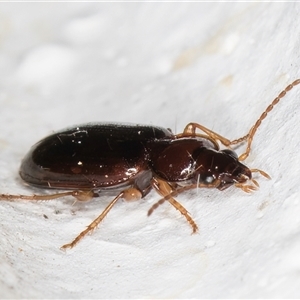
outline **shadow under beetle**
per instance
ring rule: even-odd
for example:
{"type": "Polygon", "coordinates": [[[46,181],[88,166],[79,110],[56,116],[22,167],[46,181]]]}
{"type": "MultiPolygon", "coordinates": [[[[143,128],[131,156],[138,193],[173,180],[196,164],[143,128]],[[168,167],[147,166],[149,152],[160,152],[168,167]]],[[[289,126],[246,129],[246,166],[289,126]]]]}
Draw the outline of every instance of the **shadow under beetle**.
{"type": "Polygon", "coordinates": [[[149,209],[148,216],[161,204],[167,201],[181,212],[192,227],[193,233],[197,231],[198,227],[188,212],[174,197],[186,190],[197,188],[215,188],[223,190],[233,185],[241,189],[245,192],[251,192],[258,187],[257,181],[251,177],[256,171],[266,178],[270,178],[268,174],[258,169],[250,169],[240,162],[247,158],[250,152],[253,138],[262,121],[273,108],[287,92],[300,83],[300,79],[297,79],[280,93],[265,110],[247,134],[241,138],[231,141],[199,124],[195,123],[189,123],[181,134],[173,135],[170,130],[159,127],[129,124],[104,123],[83,125],[61,131],[47,137],[35,144],[22,161],[20,169],[20,177],[29,184],[40,188],[70,190],[65,192],[49,195],[18,195],[0,194],[0,199],[5,200],[21,199],[26,200],[48,200],[60,198],[66,196],[72,196],[81,201],[86,201],[99,196],[99,191],[112,190],[121,190],[98,217],[70,243],[63,245],[61,249],[72,248],[88,233],[96,228],[118,200],[122,198],[129,201],[142,199],[153,188],[163,197],[149,209]],[[236,153],[230,149],[230,146],[239,144],[246,141],[247,145],[245,152],[238,157],[236,153]],[[220,151],[219,142],[228,148],[220,151]],[[197,128],[203,133],[196,133],[197,128]]]}

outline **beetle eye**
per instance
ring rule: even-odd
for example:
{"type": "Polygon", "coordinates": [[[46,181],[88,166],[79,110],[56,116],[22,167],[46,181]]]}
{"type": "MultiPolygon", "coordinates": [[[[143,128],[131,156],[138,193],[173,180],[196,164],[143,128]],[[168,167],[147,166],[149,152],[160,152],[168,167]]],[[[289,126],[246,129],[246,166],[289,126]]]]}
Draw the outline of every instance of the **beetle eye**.
{"type": "Polygon", "coordinates": [[[225,150],[221,150],[221,152],[229,155],[235,158],[239,158],[238,157],[237,153],[232,150],[228,149],[223,149],[225,150]]]}
{"type": "Polygon", "coordinates": [[[209,175],[204,178],[204,182],[209,184],[213,182],[214,181],[214,177],[211,175],[209,175]]]}

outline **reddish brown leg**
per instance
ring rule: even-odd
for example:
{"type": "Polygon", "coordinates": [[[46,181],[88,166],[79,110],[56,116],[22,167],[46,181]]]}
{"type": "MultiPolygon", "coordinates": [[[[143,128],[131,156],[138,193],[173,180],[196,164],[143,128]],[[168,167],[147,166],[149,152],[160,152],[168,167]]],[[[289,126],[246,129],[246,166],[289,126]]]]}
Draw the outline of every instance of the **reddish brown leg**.
{"type": "Polygon", "coordinates": [[[87,201],[91,199],[95,196],[94,192],[90,190],[85,191],[83,190],[77,190],[79,191],[74,191],[58,193],[54,194],[46,195],[18,195],[4,194],[0,194],[0,200],[9,200],[7,201],[14,200],[27,200],[31,201],[48,200],[52,200],[61,198],[67,196],[72,196],[76,198],[77,200],[82,201],[87,201]]]}
{"type": "MultiPolygon", "coordinates": [[[[121,198],[123,198],[128,201],[139,200],[142,196],[140,191],[134,188],[128,188],[120,193],[117,197],[114,198],[111,202],[99,216],[83,231],[70,243],[63,245],[60,249],[65,249],[74,247],[84,236],[95,229],[100,223],[108,213],[117,201],[121,198]]],[[[98,195],[91,191],[82,191],[74,191],[58,193],[50,195],[33,195],[29,196],[25,195],[20,195],[0,194],[0,200],[18,200],[16,199],[32,201],[45,200],[51,200],[61,198],[67,196],[71,196],[75,197],[78,201],[87,201],[98,195]]]]}
{"type": "MultiPolygon", "coordinates": [[[[189,214],[189,213],[178,201],[174,199],[171,195],[173,195],[175,191],[172,188],[166,181],[161,180],[157,178],[153,178],[153,182],[152,185],[161,196],[164,197],[163,200],[164,201],[166,200],[178,210],[180,211],[183,216],[184,216],[191,226],[193,230],[193,234],[194,233],[198,231],[198,226],[189,214]]],[[[161,204],[159,202],[156,207],[156,205],[155,205],[148,210],[148,215],[150,215],[155,208],[161,204]]]]}
{"type": "Polygon", "coordinates": [[[92,232],[102,221],[118,200],[122,198],[128,201],[138,200],[142,198],[142,195],[140,191],[134,188],[129,188],[119,193],[119,195],[114,198],[100,215],[92,222],[88,225],[86,229],[81,232],[72,242],[64,245],[60,248],[64,250],[68,248],[72,248],[86,235],[90,232],[92,232]]]}
{"type": "Polygon", "coordinates": [[[184,129],[183,133],[176,135],[176,137],[181,138],[179,137],[194,136],[198,136],[203,137],[208,139],[214,144],[216,149],[219,149],[219,146],[217,141],[220,141],[223,145],[228,146],[230,145],[230,140],[227,139],[200,124],[191,122],[192,123],[187,124],[185,128],[184,129]],[[196,134],[196,129],[198,129],[207,134],[207,135],[196,134]]]}
{"type": "Polygon", "coordinates": [[[210,140],[215,146],[215,147],[218,151],[219,147],[218,141],[222,144],[227,147],[229,147],[232,145],[236,145],[248,139],[249,135],[249,133],[241,138],[230,141],[230,140],[205,127],[203,125],[196,123],[189,123],[185,128],[183,132],[183,133],[176,135],[177,138],[189,136],[198,136],[203,137],[210,140]],[[205,135],[196,133],[196,128],[202,131],[207,134],[205,135]]]}

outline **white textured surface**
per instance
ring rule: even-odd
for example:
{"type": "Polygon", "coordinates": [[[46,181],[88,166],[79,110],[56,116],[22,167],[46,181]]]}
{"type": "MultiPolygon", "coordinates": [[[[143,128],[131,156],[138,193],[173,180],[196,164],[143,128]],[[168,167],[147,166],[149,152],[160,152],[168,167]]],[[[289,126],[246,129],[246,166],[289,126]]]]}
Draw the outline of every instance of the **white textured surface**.
{"type": "MultiPolygon", "coordinates": [[[[155,124],[181,131],[187,122],[196,121],[231,139],[244,135],[270,101],[289,83],[299,77],[300,42],[299,3],[20,3],[0,3],[0,154],[0,193],[18,193],[31,194],[34,190],[24,186],[18,176],[19,163],[32,144],[51,132],[70,125],[93,121],[110,121],[155,124]]],[[[250,196],[234,188],[222,192],[215,190],[199,190],[181,195],[178,199],[189,211],[200,227],[200,234],[190,235],[191,229],[179,213],[166,203],[147,219],[147,210],[159,197],[153,192],[138,203],[118,203],[94,234],[85,238],[75,248],[64,253],[58,248],[63,244],[69,242],[102,211],[110,198],[103,197],[89,203],[72,205],[73,199],[34,203],[0,201],[0,297],[13,298],[181,298],[300,297],[300,207],[299,168],[300,164],[299,107],[300,90],[299,86],[286,96],[262,125],[254,140],[252,153],[246,162],[250,167],[263,169],[273,177],[270,181],[259,178],[261,189],[250,196]]]]}

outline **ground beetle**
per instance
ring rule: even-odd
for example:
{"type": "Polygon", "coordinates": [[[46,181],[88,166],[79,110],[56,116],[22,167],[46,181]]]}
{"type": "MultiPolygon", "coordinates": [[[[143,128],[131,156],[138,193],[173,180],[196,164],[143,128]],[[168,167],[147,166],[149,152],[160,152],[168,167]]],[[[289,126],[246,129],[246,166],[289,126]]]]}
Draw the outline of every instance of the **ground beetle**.
{"type": "Polygon", "coordinates": [[[70,243],[63,245],[62,249],[71,248],[77,244],[86,234],[97,227],[117,201],[121,198],[129,201],[143,198],[153,187],[163,198],[150,208],[148,215],[166,200],[183,214],[195,233],[198,227],[188,212],[174,197],[183,191],[196,188],[215,188],[223,190],[233,185],[247,192],[255,190],[258,186],[257,181],[252,178],[252,173],[257,172],[265,177],[270,178],[268,174],[258,169],[250,169],[240,162],[249,156],[253,138],[262,121],[285,94],[300,82],[299,78],[284,89],[267,108],[246,135],[238,139],[231,141],[197,123],[189,123],[181,134],[174,135],[170,130],[159,127],[129,124],[103,123],[82,125],[55,133],[45,138],[33,146],[21,163],[20,172],[21,178],[29,184],[40,188],[68,190],[71,191],[48,195],[13,195],[1,194],[0,199],[9,200],[21,199],[28,200],[49,200],[71,195],[81,201],[86,201],[99,196],[99,191],[110,190],[121,190],[118,194],[95,220],[70,243]],[[239,157],[229,147],[247,141],[246,151],[239,157]],[[220,150],[219,142],[228,148],[220,150]],[[196,133],[197,128],[203,133],[196,133]]]}

